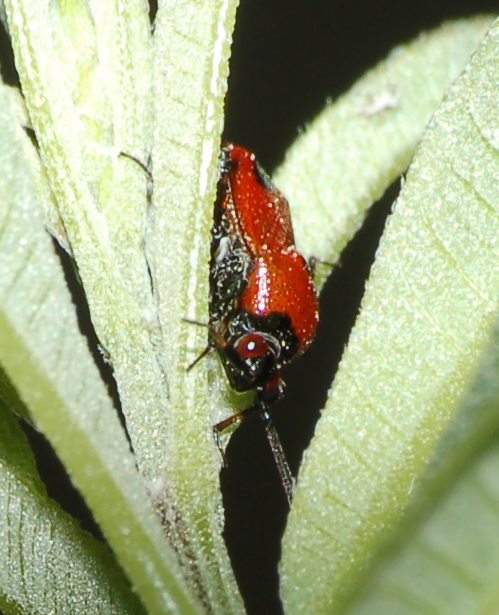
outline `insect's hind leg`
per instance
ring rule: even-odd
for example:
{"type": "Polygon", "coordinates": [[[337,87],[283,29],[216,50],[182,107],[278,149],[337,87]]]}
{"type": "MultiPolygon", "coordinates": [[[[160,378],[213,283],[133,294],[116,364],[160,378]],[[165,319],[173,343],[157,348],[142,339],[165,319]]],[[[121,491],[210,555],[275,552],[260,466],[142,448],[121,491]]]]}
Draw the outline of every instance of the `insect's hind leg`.
{"type": "Polygon", "coordinates": [[[321,265],[327,267],[329,267],[333,271],[336,265],[337,267],[340,263],[335,264],[331,262],[322,260],[312,255],[307,262],[313,278],[316,273],[317,265],[321,265]]]}
{"type": "Polygon", "coordinates": [[[223,466],[227,467],[227,462],[225,454],[225,449],[222,443],[221,438],[222,434],[230,428],[234,429],[251,413],[260,408],[256,405],[247,408],[237,413],[232,415],[213,426],[213,435],[216,445],[220,452],[223,462],[223,466]]]}

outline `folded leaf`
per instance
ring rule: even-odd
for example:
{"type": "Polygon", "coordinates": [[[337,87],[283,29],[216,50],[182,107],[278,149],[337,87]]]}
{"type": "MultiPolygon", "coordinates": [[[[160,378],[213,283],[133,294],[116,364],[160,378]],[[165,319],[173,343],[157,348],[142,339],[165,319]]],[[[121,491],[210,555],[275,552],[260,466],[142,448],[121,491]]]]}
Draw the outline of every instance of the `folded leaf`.
{"type": "MultiPolygon", "coordinates": [[[[275,180],[289,198],[299,247],[305,254],[330,263],[336,263],[343,249],[362,223],[368,209],[406,169],[425,127],[453,80],[457,77],[492,21],[490,16],[450,22],[431,32],[423,34],[411,43],[394,49],[387,58],[366,74],[344,95],[323,110],[297,139],[287,153],[284,163],[275,175],[275,180]]],[[[317,271],[320,285],[332,268],[318,266],[317,271]]]]}
{"type": "Polygon", "coordinates": [[[475,453],[473,461],[469,463],[469,441],[457,435],[446,441],[447,457],[461,462],[452,475],[447,474],[446,487],[416,524],[405,529],[371,575],[365,581],[357,599],[347,612],[352,615],[379,613],[399,615],[422,612],[464,614],[496,611],[498,598],[497,583],[499,572],[499,446],[497,438],[499,422],[499,320],[480,364],[480,368],[471,388],[460,407],[454,432],[475,436],[475,450],[477,436],[483,444],[475,453]],[[460,422],[465,417],[464,426],[460,422]]]}
{"type": "Polygon", "coordinates": [[[82,530],[74,519],[62,510],[49,498],[37,473],[35,462],[27,441],[12,414],[0,402],[0,549],[2,553],[0,560],[0,606],[4,614],[18,613],[38,615],[57,613],[79,613],[142,614],[144,610],[107,548],[82,530]]]}
{"type": "Polygon", "coordinates": [[[339,612],[342,599],[374,553],[398,523],[427,464],[456,413],[476,369],[480,355],[488,343],[491,327],[498,311],[499,271],[490,264],[498,262],[497,238],[499,230],[497,208],[499,200],[496,120],[499,101],[497,60],[499,29],[496,24],[486,37],[460,78],[456,81],[426,131],[380,245],[359,316],[311,446],[305,456],[283,545],[282,592],[287,612],[339,612]]]}
{"type": "MultiPolygon", "coordinates": [[[[186,592],[176,566],[177,562],[165,539],[159,522],[151,507],[143,482],[139,476],[124,433],[88,348],[86,339],[80,334],[75,311],[53,243],[43,226],[41,199],[46,192],[39,193],[29,165],[31,144],[16,120],[15,107],[10,89],[0,85],[0,194],[0,209],[0,362],[10,383],[8,393],[10,401],[14,388],[37,425],[49,438],[76,485],[84,495],[103,531],[144,602],[152,613],[162,613],[176,609],[196,613],[196,605],[186,592]]],[[[4,388],[0,398],[6,399],[4,388]]]]}

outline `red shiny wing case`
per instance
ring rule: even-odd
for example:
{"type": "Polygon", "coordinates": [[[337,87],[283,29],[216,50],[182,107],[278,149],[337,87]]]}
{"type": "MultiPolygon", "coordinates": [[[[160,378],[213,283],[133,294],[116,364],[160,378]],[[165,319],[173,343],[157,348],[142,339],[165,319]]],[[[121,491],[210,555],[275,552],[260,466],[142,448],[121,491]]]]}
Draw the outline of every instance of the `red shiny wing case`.
{"type": "Polygon", "coordinates": [[[253,259],[264,252],[278,252],[295,244],[288,203],[284,196],[276,188],[256,160],[254,154],[240,146],[233,145],[228,152],[228,159],[229,171],[225,176],[223,180],[226,184],[224,207],[234,229],[244,240],[248,250],[253,259]]]}

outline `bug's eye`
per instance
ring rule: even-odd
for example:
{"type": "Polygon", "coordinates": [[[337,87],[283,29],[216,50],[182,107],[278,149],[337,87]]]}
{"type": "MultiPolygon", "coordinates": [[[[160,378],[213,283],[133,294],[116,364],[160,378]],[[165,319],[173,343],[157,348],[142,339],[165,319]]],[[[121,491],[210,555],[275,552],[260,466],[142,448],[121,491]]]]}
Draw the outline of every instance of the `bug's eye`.
{"type": "Polygon", "coordinates": [[[266,338],[260,334],[256,333],[252,333],[243,336],[238,341],[235,347],[238,354],[243,360],[251,359],[255,359],[263,356],[273,351],[272,346],[266,338]]]}

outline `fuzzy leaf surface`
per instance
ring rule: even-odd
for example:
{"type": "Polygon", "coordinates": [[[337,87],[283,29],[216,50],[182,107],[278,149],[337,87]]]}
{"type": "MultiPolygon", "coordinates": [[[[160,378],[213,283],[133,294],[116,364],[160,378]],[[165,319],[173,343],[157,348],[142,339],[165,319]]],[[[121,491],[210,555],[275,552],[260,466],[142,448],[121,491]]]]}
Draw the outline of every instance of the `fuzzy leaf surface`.
{"type": "Polygon", "coordinates": [[[494,25],[432,119],[410,169],[407,180],[385,230],[368,283],[362,306],[315,436],[302,464],[296,495],[283,543],[282,592],[287,611],[339,612],[342,598],[379,546],[400,519],[443,434],[451,424],[475,371],[480,356],[489,341],[490,331],[497,314],[499,293],[498,258],[498,215],[499,191],[496,179],[499,173],[497,132],[498,26],[494,25]]]}
{"type": "Polygon", "coordinates": [[[32,145],[17,119],[16,103],[11,89],[0,86],[0,163],[1,167],[0,186],[2,197],[0,205],[0,361],[3,370],[0,399],[9,401],[11,408],[17,409],[16,398],[26,408],[37,426],[48,437],[76,485],[84,495],[103,531],[144,602],[152,613],[179,612],[196,612],[196,605],[186,592],[176,566],[176,560],[164,538],[159,522],[151,506],[124,433],[106,389],[78,326],[76,314],[52,240],[44,228],[42,198],[48,191],[38,191],[37,169],[30,166],[32,145]]]}

